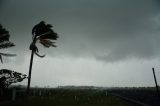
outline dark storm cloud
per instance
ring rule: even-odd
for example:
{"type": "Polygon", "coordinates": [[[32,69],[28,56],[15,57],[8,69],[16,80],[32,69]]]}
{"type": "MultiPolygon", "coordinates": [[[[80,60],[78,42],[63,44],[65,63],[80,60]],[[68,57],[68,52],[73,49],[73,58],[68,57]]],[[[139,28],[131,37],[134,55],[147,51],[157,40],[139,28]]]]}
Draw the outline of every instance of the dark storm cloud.
{"type": "Polygon", "coordinates": [[[64,35],[70,33],[70,37],[66,38],[66,44],[65,48],[61,49],[67,51],[72,54],[87,55],[85,54],[94,56],[98,59],[108,61],[114,61],[121,60],[132,57],[133,58],[142,58],[144,59],[155,58],[160,52],[158,48],[160,36],[159,35],[158,24],[160,23],[155,22],[155,18],[160,18],[158,17],[159,11],[159,5],[156,1],[146,0],[133,1],[123,0],[119,1],[116,0],[112,1],[101,1],[98,3],[91,2],[93,3],[83,5],[83,12],[74,13],[77,15],[72,15],[74,18],[70,21],[74,28],[67,28],[69,32],[64,33],[64,35]]]}
{"type": "Polygon", "coordinates": [[[0,22],[6,26],[10,31],[12,35],[12,39],[17,45],[16,49],[21,52],[21,55],[28,52],[28,46],[31,41],[31,31],[32,27],[40,21],[43,20],[47,21],[49,23],[53,24],[56,32],[58,32],[60,37],[57,42],[58,48],[53,50],[49,50],[48,54],[52,55],[56,53],[56,55],[84,56],[92,56],[99,60],[112,61],[117,61],[132,57],[148,59],[154,57],[152,58],[159,56],[160,50],[158,47],[160,38],[159,35],[160,20],[159,1],[157,0],[98,0],[66,0],[44,0],[12,0],[7,2],[7,5],[0,10],[1,14],[0,22]]]}
{"type": "Polygon", "coordinates": [[[4,5],[4,1],[6,0],[0,0],[0,6],[4,5]]]}

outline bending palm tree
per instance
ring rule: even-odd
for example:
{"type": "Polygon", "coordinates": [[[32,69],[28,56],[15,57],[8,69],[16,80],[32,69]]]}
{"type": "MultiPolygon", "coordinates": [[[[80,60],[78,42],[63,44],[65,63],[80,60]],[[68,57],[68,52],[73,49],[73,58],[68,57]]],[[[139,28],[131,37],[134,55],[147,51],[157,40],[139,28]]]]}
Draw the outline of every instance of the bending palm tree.
{"type": "MultiPolygon", "coordinates": [[[[11,41],[10,43],[9,38],[10,36],[8,31],[6,31],[6,29],[2,27],[1,23],[0,25],[0,49],[8,48],[11,47],[15,46],[11,41]]],[[[0,57],[1,63],[3,63],[2,56],[17,56],[15,54],[1,53],[0,52],[0,57]]]]}
{"type": "Polygon", "coordinates": [[[33,40],[30,46],[30,50],[32,51],[31,54],[30,64],[29,71],[28,80],[27,93],[29,93],[30,87],[31,75],[33,60],[34,54],[35,54],[39,57],[43,58],[46,55],[41,55],[37,52],[39,52],[37,46],[36,47],[36,42],[39,41],[43,46],[48,48],[51,47],[56,47],[55,42],[53,42],[53,40],[57,40],[58,36],[57,33],[55,33],[52,29],[51,30],[52,26],[53,25],[47,24],[43,21],[41,21],[41,22],[33,27],[32,32],[33,37],[32,38],[33,40]]]}

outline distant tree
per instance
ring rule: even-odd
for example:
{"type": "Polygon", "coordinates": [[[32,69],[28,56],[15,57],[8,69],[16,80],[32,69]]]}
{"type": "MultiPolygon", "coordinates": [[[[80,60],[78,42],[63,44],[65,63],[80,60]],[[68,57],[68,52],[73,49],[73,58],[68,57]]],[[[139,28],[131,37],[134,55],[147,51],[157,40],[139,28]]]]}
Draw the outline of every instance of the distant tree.
{"type": "Polygon", "coordinates": [[[33,39],[31,44],[30,47],[31,52],[32,50],[31,54],[30,65],[29,70],[28,81],[27,92],[29,93],[30,86],[31,76],[32,67],[34,54],[35,54],[39,57],[43,58],[46,55],[41,55],[37,52],[39,52],[37,45],[36,47],[36,44],[38,40],[40,43],[41,44],[45,47],[47,48],[52,47],[56,47],[55,42],[53,41],[57,40],[58,36],[57,33],[54,32],[52,28],[51,30],[52,26],[51,24],[47,24],[43,21],[41,21],[41,22],[33,27],[32,32],[33,37],[31,38],[33,39]]]}
{"type": "Polygon", "coordinates": [[[12,84],[13,83],[21,82],[22,81],[26,78],[27,78],[27,75],[20,73],[10,70],[6,69],[1,69],[0,72],[0,87],[1,89],[8,88],[8,86],[12,84]]]}
{"type": "MultiPolygon", "coordinates": [[[[9,37],[10,37],[9,33],[5,28],[4,29],[0,23],[0,49],[10,48],[11,47],[16,46],[11,42],[9,41],[9,37]]],[[[3,63],[2,56],[17,56],[15,54],[1,53],[0,52],[0,57],[1,63],[3,63]]]]}

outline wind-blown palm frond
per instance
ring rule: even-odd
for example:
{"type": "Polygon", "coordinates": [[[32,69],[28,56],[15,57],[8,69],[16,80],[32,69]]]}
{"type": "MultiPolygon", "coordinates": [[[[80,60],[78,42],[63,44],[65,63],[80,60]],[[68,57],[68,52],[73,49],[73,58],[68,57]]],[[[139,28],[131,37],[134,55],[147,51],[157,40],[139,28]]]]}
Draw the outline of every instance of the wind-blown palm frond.
{"type": "Polygon", "coordinates": [[[3,64],[3,60],[1,55],[0,54],[0,59],[2,64],[3,64]]]}
{"type": "Polygon", "coordinates": [[[0,23],[0,45],[2,42],[3,46],[5,44],[10,44],[15,45],[9,41],[9,37],[10,37],[9,33],[5,28],[4,29],[0,23]]]}
{"type": "Polygon", "coordinates": [[[2,64],[3,62],[2,56],[11,57],[16,56],[16,54],[12,54],[4,53],[0,53],[0,59],[2,64]]]}
{"type": "Polygon", "coordinates": [[[48,24],[46,24],[45,31],[45,32],[49,32],[48,33],[41,35],[40,36],[41,39],[48,39],[53,40],[57,40],[58,36],[56,32],[52,31],[54,30],[50,28],[52,28],[52,25],[48,24]]]}
{"type": "Polygon", "coordinates": [[[34,50],[33,51],[37,56],[42,58],[46,56],[45,55],[41,55],[38,53],[39,51],[37,47],[33,41],[30,46],[30,50],[34,50]]]}
{"type": "Polygon", "coordinates": [[[0,42],[9,41],[9,33],[6,29],[1,26],[3,25],[0,25],[0,42]]]}
{"type": "MultiPolygon", "coordinates": [[[[4,28],[3,28],[1,24],[0,25],[0,49],[10,48],[11,47],[15,46],[14,43],[10,42],[9,39],[10,36],[8,31],[4,28]]],[[[3,64],[2,57],[3,56],[15,56],[15,54],[10,54],[0,53],[0,59],[3,64]]]]}
{"type": "Polygon", "coordinates": [[[41,58],[45,57],[45,53],[44,55],[41,55],[37,52],[35,52],[36,55],[41,58]]]}
{"type": "Polygon", "coordinates": [[[55,42],[52,41],[47,39],[40,39],[40,42],[43,46],[48,48],[52,46],[52,47],[56,47],[55,42]]]}
{"type": "Polygon", "coordinates": [[[9,33],[7,32],[5,33],[0,33],[1,37],[0,35],[0,42],[7,41],[9,41],[9,33]]]}
{"type": "Polygon", "coordinates": [[[47,48],[52,47],[56,47],[55,42],[52,40],[57,40],[58,36],[57,33],[55,33],[52,29],[51,30],[52,26],[51,24],[47,24],[43,21],[41,21],[41,22],[33,27],[32,32],[33,37],[33,42],[30,47],[30,50],[34,50],[36,55],[40,57],[44,57],[46,55],[39,55],[37,50],[38,50],[37,46],[36,45],[36,41],[39,41],[40,43],[41,44],[45,47],[47,48]],[[34,41],[34,39],[35,39],[37,40],[34,41]]]}
{"type": "Polygon", "coordinates": [[[11,47],[15,46],[14,43],[13,43],[9,41],[3,41],[5,42],[1,42],[0,45],[0,49],[10,48],[11,47]]]}
{"type": "Polygon", "coordinates": [[[16,56],[16,54],[3,53],[0,53],[0,55],[10,57],[16,56]]]}

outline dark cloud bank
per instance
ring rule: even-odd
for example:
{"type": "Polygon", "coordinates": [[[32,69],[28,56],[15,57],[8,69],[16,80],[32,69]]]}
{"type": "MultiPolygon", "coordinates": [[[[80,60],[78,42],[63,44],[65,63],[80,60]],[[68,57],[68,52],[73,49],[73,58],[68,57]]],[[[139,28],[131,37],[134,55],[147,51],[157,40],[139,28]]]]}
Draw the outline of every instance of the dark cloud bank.
{"type": "Polygon", "coordinates": [[[100,1],[94,0],[55,0],[48,0],[44,1],[40,0],[28,0],[30,1],[22,0],[12,0],[10,1],[6,1],[4,6],[0,7],[3,8],[0,10],[1,14],[0,22],[7,27],[10,31],[12,40],[16,43],[17,47],[15,47],[16,51],[20,51],[21,53],[19,57],[23,54],[23,51],[28,52],[28,46],[31,40],[31,31],[32,27],[40,21],[43,20],[47,21],[49,23],[53,24],[56,32],[58,32],[60,37],[57,42],[58,48],[53,50],[49,50],[48,54],[52,55],[83,56],[90,56],[94,57],[99,60],[109,61],[120,61],[125,59],[134,58],[147,59],[158,58],[160,53],[160,8],[160,4],[158,0],[98,0],[100,1]]]}

